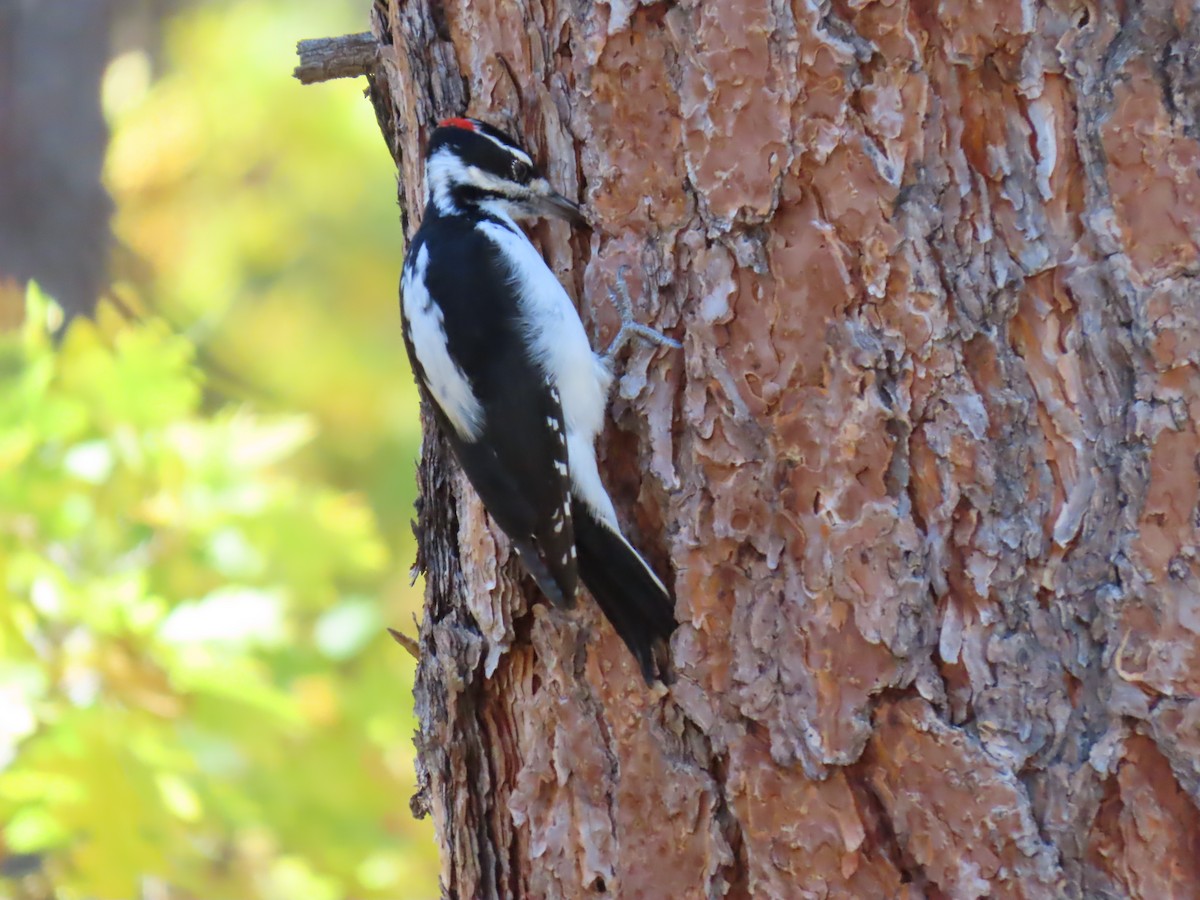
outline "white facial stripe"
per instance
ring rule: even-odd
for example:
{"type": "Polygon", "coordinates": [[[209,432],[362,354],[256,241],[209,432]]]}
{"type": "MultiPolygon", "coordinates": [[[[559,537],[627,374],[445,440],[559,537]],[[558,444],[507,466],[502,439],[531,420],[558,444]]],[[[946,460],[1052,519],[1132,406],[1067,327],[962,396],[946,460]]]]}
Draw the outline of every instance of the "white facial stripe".
{"type": "Polygon", "coordinates": [[[497,192],[509,197],[526,196],[529,191],[511,181],[506,180],[473,166],[466,167],[467,182],[481,190],[497,192]]]}
{"type": "Polygon", "coordinates": [[[426,387],[459,436],[468,443],[477,440],[482,431],[483,411],[466,375],[450,356],[442,311],[429,295],[425,281],[429,258],[428,248],[422,246],[412,266],[406,265],[402,285],[402,305],[416,358],[423,371],[426,387]]]}
{"type": "Polygon", "coordinates": [[[508,200],[520,201],[534,194],[530,189],[491,174],[475,166],[466,165],[449,147],[436,152],[428,161],[426,168],[426,203],[431,198],[440,213],[447,215],[455,211],[451,191],[454,185],[469,185],[484,191],[499,193],[505,198],[502,208],[507,209],[508,200]]]}
{"type": "Polygon", "coordinates": [[[486,138],[511,155],[522,161],[527,165],[533,166],[532,160],[525,152],[514,146],[506,143],[481,130],[477,130],[475,133],[486,138]]]}

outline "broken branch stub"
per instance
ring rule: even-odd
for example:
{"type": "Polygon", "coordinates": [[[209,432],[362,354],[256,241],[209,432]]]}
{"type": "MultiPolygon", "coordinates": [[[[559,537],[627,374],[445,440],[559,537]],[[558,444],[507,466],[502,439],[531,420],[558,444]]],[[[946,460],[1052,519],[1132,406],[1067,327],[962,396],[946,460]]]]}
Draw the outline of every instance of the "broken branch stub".
{"type": "Polygon", "coordinates": [[[373,71],[378,62],[379,43],[373,34],[365,32],[329,38],[303,40],[297,43],[297,51],[300,61],[292,74],[304,85],[340,78],[348,78],[366,75],[373,71]]]}

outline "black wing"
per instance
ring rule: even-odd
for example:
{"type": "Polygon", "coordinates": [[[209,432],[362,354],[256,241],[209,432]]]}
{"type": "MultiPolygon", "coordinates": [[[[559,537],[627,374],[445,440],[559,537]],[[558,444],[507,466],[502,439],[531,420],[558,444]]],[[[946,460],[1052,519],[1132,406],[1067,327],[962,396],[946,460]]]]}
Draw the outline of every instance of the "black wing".
{"type": "Polygon", "coordinates": [[[408,251],[415,256],[423,245],[430,251],[423,284],[442,311],[449,353],[467,377],[483,411],[481,432],[472,440],[466,440],[453,427],[428,390],[428,383],[413,348],[409,324],[405,322],[404,335],[411,363],[453,451],[488,512],[513,543],[541,590],[557,605],[573,604],[578,580],[563,416],[559,397],[527,354],[521,335],[516,295],[491,243],[462,217],[427,217],[408,251]]]}

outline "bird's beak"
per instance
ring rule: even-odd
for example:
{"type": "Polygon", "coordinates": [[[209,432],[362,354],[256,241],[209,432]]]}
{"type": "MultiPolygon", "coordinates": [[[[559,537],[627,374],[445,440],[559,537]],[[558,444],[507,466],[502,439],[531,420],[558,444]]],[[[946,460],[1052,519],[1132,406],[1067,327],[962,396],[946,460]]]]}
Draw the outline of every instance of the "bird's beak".
{"type": "Polygon", "coordinates": [[[576,225],[586,224],[586,220],[578,205],[556,192],[547,197],[547,212],[576,225]]]}
{"type": "Polygon", "coordinates": [[[578,205],[556,192],[546,184],[544,191],[539,191],[533,201],[540,214],[564,219],[575,225],[586,225],[587,221],[583,215],[578,205]]]}

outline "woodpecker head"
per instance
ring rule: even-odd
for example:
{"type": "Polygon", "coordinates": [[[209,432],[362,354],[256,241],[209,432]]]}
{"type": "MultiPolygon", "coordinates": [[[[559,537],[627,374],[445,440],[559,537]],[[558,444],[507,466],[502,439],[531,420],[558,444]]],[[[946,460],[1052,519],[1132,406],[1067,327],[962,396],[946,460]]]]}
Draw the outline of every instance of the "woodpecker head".
{"type": "Polygon", "coordinates": [[[528,153],[506,134],[483,122],[472,118],[451,118],[441,122],[432,134],[426,156],[426,185],[429,197],[440,213],[447,214],[472,208],[503,212],[515,219],[555,216],[581,225],[585,221],[577,205],[556,192],[536,167],[528,153]]]}

